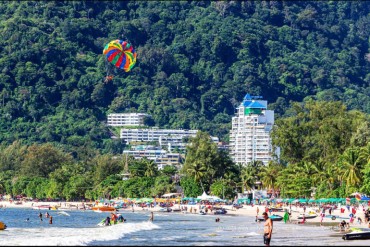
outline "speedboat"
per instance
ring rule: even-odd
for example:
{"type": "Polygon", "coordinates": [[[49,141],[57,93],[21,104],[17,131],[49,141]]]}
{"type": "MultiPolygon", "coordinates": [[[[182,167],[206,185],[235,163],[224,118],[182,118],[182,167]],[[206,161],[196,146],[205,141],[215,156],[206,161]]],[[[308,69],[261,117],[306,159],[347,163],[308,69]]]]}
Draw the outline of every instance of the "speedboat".
{"type": "Polygon", "coordinates": [[[0,230],[5,230],[7,227],[7,225],[0,221],[0,230]]]}
{"type": "Polygon", "coordinates": [[[112,212],[116,211],[116,208],[115,208],[111,206],[96,206],[91,209],[95,212],[112,212]]]}
{"type": "Polygon", "coordinates": [[[370,239],[370,229],[368,228],[352,228],[350,233],[344,234],[342,237],[343,240],[351,240],[366,239],[370,239]]]}
{"type": "Polygon", "coordinates": [[[40,205],[38,206],[34,206],[31,208],[38,210],[44,209],[49,210],[51,210],[52,206],[48,205],[40,205]]]}

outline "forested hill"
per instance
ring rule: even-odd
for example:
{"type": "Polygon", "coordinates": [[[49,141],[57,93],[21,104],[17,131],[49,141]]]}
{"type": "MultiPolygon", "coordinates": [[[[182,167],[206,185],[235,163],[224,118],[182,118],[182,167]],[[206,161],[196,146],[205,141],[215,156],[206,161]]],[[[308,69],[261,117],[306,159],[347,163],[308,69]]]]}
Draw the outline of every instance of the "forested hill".
{"type": "Polygon", "coordinates": [[[29,143],[42,142],[52,142],[71,147],[88,147],[99,148],[107,152],[117,151],[117,143],[110,139],[109,129],[103,124],[109,112],[144,112],[152,115],[156,125],[160,127],[196,129],[204,130],[225,140],[231,127],[231,116],[245,94],[260,95],[271,103],[270,107],[280,116],[284,114],[291,100],[301,102],[307,97],[322,100],[341,100],[351,109],[357,109],[370,114],[370,54],[369,45],[370,23],[370,3],[363,1],[267,1],[96,1],[1,1],[0,9],[0,141],[7,143],[22,139],[29,143]],[[106,66],[102,52],[105,44],[114,39],[128,39],[138,52],[137,63],[130,72],[117,71],[112,82],[104,83],[103,79],[106,75],[106,66]]]}

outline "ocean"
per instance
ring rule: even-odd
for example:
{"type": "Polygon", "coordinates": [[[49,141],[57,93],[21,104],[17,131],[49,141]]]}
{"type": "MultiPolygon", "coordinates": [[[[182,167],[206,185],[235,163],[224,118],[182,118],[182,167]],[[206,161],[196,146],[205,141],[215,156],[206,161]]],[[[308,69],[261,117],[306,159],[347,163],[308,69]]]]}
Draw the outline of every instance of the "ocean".
{"type": "MultiPolygon", "coordinates": [[[[246,216],[222,215],[206,215],[175,213],[154,212],[154,222],[148,222],[150,212],[140,210],[133,212],[126,210],[121,210],[122,216],[128,220],[124,223],[106,227],[96,226],[100,221],[107,217],[110,213],[98,213],[90,211],[63,211],[68,214],[62,214],[57,211],[39,210],[24,208],[1,208],[0,213],[0,220],[9,227],[5,230],[0,232],[0,246],[39,246],[43,245],[52,246],[135,246],[207,246],[224,245],[263,246],[263,223],[255,223],[254,217],[246,216]],[[42,222],[38,216],[39,212],[48,213],[53,216],[53,224],[49,224],[48,219],[44,217],[42,222]],[[220,217],[220,222],[215,222],[216,217],[220,217]]],[[[350,246],[357,245],[370,246],[370,240],[352,240],[346,241],[341,238],[342,234],[338,232],[335,226],[323,226],[286,224],[282,222],[274,222],[274,228],[271,242],[271,246],[316,246],[322,245],[335,246],[350,246]]]]}

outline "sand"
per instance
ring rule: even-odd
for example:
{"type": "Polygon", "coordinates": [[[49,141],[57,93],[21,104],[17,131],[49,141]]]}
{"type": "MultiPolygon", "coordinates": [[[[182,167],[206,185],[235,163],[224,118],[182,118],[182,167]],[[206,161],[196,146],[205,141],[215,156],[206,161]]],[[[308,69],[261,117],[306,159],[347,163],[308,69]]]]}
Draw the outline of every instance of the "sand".
{"type": "MultiPolygon", "coordinates": [[[[82,207],[83,202],[24,202],[19,205],[14,204],[14,202],[10,203],[9,201],[0,201],[0,207],[7,208],[31,208],[43,205],[48,205],[51,207],[57,205],[61,205],[60,210],[75,210],[79,207],[82,207]]],[[[266,206],[262,205],[243,205],[243,208],[236,209],[229,205],[221,206],[227,210],[227,215],[231,215],[241,217],[245,216],[256,217],[257,213],[257,207],[259,210],[258,217],[262,217],[262,213],[266,210],[266,206]]],[[[324,217],[321,225],[328,225],[339,224],[343,219],[338,217],[348,217],[350,213],[346,208],[344,213],[341,213],[339,208],[332,211],[330,215],[337,216],[335,220],[330,217],[324,217]]],[[[293,205],[291,208],[292,213],[291,218],[291,222],[287,222],[287,224],[295,224],[299,221],[297,217],[304,212],[303,208],[293,205]]],[[[307,219],[305,223],[319,225],[321,220],[320,214],[317,207],[306,207],[306,214],[311,211],[316,212],[317,217],[312,219],[307,219]]],[[[174,213],[199,214],[199,205],[180,205],[176,204],[172,209],[178,209],[182,206],[187,206],[187,212],[172,212],[174,213]]],[[[361,206],[357,211],[356,216],[361,218],[363,221],[360,225],[355,218],[354,222],[349,226],[354,227],[369,227],[364,221],[364,213],[361,206]]],[[[152,211],[155,213],[163,213],[160,211],[161,207],[157,206],[153,207],[143,207],[134,206],[134,211],[152,211]]],[[[125,209],[118,210],[123,213],[126,211],[132,211],[132,207],[128,207],[125,209]]],[[[284,216],[284,212],[273,212],[270,214],[274,214],[284,216]]],[[[283,209],[289,210],[289,208],[283,206],[283,209]]],[[[326,210],[326,215],[329,215],[328,210],[326,210]]],[[[86,205],[92,202],[84,202],[86,205]]],[[[212,212],[208,211],[208,214],[213,214],[212,212]]],[[[348,222],[349,222],[349,219],[344,219],[348,222]]],[[[219,217],[223,215],[216,215],[219,217]]]]}

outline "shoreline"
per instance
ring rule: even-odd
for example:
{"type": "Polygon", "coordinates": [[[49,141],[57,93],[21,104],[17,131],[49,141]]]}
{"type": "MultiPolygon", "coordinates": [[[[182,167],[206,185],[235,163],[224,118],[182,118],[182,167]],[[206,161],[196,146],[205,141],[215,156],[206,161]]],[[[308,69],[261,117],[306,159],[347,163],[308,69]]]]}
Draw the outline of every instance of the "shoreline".
{"type": "MultiPolygon", "coordinates": [[[[84,210],[82,209],[76,209],[84,204],[94,204],[94,202],[24,202],[21,204],[15,204],[8,201],[0,201],[0,211],[9,208],[30,208],[48,205],[51,207],[61,205],[60,211],[77,210],[84,210]]],[[[240,217],[246,216],[253,217],[257,217],[257,207],[259,211],[258,217],[262,217],[262,213],[265,211],[266,205],[243,205],[243,207],[238,209],[232,208],[232,205],[222,205],[227,211],[226,215],[230,215],[240,217]]],[[[337,226],[343,219],[339,217],[346,217],[345,221],[349,223],[349,215],[350,213],[346,208],[344,213],[340,213],[340,208],[333,210],[331,216],[336,216],[335,221],[330,217],[326,209],[326,217],[323,217],[322,226],[337,226]]],[[[175,204],[171,209],[179,209],[186,206],[188,211],[171,212],[171,213],[192,214],[198,214],[199,212],[200,205],[175,204]]],[[[287,224],[298,225],[297,222],[302,220],[296,218],[304,212],[303,208],[292,205],[291,210],[291,222],[288,221],[287,224]]],[[[315,211],[318,209],[311,207],[306,207],[306,214],[311,211],[316,212],[317,218],[310,219],[306,219],[306,223],[304,225],[320,226],[321,219],[320,214],[315,211]]],[[[156,213],[168,213],[159,210],[162,208],[158,205],[154,207],[141,207],[134,204],[133,211],[144,211],[156,213]]],[[[362,218],[362,223],[358,224],[357,217],[349,227],[357,227],[368,228],[368,224],[365,223],[364,218],[364,211],[359,209],[358,208],[356,216],[362,218]]],[[[123,213],[128,211],[132,211],[132,206],[118,210],[119,213],[123,213]]],[[[269,215],[275,214],[276,215],[284,216],[284,211],[280,212],[271,212],[269,215]]],[[[209,209],[207,215],[212,215],[216,217],[222,217],[222,215],[214,215],[209,209]]],[[[33,209],[36,210],[48,210],[46,207],[41,209],[33,209]]],[[[281,208],[289,210],[288,206],[281,208]]],[[[58,210],[50,210],[54,212],[58,210]]]]}

